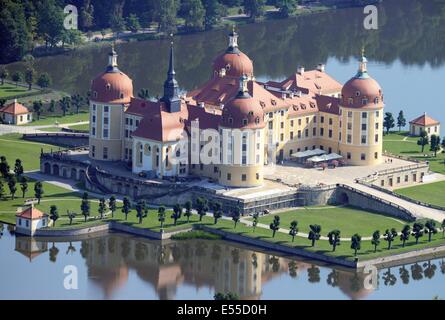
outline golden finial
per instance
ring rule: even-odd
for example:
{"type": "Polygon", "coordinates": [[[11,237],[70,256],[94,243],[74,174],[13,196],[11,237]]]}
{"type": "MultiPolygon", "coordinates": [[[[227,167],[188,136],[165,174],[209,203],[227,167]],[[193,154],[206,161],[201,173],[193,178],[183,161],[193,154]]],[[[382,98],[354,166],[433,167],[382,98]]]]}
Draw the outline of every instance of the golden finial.
{"type": "Polygon", "coordinates": [[[361,54],[362,57],[366,56],[365,55],[365,47],[366,46],[362,45],[361,54]]]}

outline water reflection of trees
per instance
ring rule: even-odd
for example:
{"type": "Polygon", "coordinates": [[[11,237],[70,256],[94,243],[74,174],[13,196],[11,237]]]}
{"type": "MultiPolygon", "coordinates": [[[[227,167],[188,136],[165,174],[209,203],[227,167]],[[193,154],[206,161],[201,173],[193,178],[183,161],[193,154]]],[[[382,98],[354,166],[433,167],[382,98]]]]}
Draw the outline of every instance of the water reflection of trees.
{"type": "MultiPolygon", "coordinates": [[[[285,20],[275,20],[240,27],[240,47],[253,59],[256,77],[284,78],[301,63],[309,68],[332,57],[342,61],[348,61],[353,56],[357,55],[362,44],[366,44],[368,56],[372,59],[388,64],[398,60],[407,65],[423,65],[428,63],[434,66],[443,65],[445,57],[445,5],[443,1],[401,0],[393,0],[382,3],[379,12],[379,29],[371,32],[363,29],[363,12],[361,8],[355,8],[285,20]]],[[[175,38],[177,75],[180,85],[186,90],[191,90],[206,81],[210,77],[212,60],[227,44],[226,31],[221,30],[182,36],[175,38]]],[[[69,92],[85,93],[93,77],[103,70],[106,60],[106,55],[109,49],[105,47],[92,47],[87,49],[74,51],[70,54],[38,59],[37,70],[51,73],[55,86],[69,92]]],[[[151,96],[155,96],[161,92],[167,66],[169,40],[163,41],[133,42],[118,47],[119,61],[122,70],[134,79],[136,93],[141,88],[148,88],[151,96]]]]}

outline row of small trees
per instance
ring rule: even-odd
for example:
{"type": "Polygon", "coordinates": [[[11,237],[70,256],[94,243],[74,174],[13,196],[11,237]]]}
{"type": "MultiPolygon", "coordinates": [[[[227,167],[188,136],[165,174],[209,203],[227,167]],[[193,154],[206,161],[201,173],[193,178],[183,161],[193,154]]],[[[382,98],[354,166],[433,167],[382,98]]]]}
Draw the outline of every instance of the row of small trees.
{"type": "MultiPolygon", "coordinates": [[[[415,244],[418,244],[420,238],[427,234],[429,243],[432,241],[432,235],[437,233],[438,229],[434,220],[428,220],[425,224],[418,222],[414,223],[412,227],[409,225],[405,225],[399,234],[395,228],[387,229],[383,235],[383,239],[388,242],[388,250],[390,250],[393,242],[399,235],[403,248],[412,235],[416,240],[415,244]]],[[[311,242],[312,247],[314,247],[316,242],[321,238],[321,231],[322,229],[320,225],[315,224],[309,226],[310,230],[308,234],[308,238],[311,242]]],[[[334,229],[327,234],[328,240],[334,252],[341,241],[341,231],[337,229],[334,229]]],[[[356,233],[351,238],[351,247],[354,251],[355,256],[361,248],[362,237],[356,233]]],[[[272,231],[272,236],[273,238],[280,227],[280,218],[277,214],[269,226],[272,231]]],[[[374,247],[374,253],[381,242],[381,235],[379,230],[376,230],[372,236],[371,242],[374,247]]],[[[290,225],[289,235],[292,237],[292,242],[294,242],[295,237],[298,233],[298,221],[294,220],[290,225]]],[[[253,224],[254,232],[258,223],[259,215],[254,213],[253,218],[253,224]]],[[[442,236],[445,237],[445,219],[441,222],[442,236]]]]}
{"type": "Polygon", "coordinates": [[[42,88],[46,88],[50,87],[52,83],[52,79],[48,73],[44,72],[38,75],[36,71],[33,67],[27,67],[24,73],[20,71],[16,71],[11,74],[6,67],[2,66],[0,69],[0,75],[1,85],[4,85],[4,81],[8,79],[12,80],[18,87],[18,83],[25,82],[28,86],[28,90],[32,90],[32,85],[35,83],[42,88]]]}

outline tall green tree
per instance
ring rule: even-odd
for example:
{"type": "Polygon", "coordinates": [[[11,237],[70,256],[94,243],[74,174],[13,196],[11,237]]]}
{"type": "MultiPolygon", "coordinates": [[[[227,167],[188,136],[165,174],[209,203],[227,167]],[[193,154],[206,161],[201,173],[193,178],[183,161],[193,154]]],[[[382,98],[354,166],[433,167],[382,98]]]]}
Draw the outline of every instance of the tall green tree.
{"type": "Polygon", "coordinates": [[[405,225],[402,230],[400,235],[400,239],[402,242],[402,247],[406,247],[405,246],[406,241],[408,241],[411,233],[411,229],[410,225],[405,225]]]}
{"type": "Polygon", "coordinates": [[[380,241],[380,232],[381,231],[377,230],[373,232],[371,243],[374,247],[374,252],[378,251],[377,250],[378,245],[379,247],[380,241]]]}
{"type": "Polygon", "coordinates": [[[165,211],[166,211],[165,207],[161,205],[158,209],[158,220],[160,223],[160,227],[162,231],[165,220],[165,214],[166,216],[165,211]]]}
{"type": "Polygon", "coordinates": [[[28,179],[24,176],[22,177],[21,178],[20,182],[20,186],[22,193],[22,198],[24,198],[26,194],[26,193],[28,190],[28,179]]]}
{"type": "Polygon", "coordinates": [[[98,214],[99,212],[100,218],[101,219],[103,219],[104,215],[105,214],[107,210],[107,206],[106,203],[105,198],[101,198],[99,201],[98,214]]]}
{"type": "Polygon", "coordinates": [[[177,224],[177,220],[181,218],[182,217],[183,209],[181,205],[179,204],[175,204],[173,208],[173,212],[171,216],[171,217],[174,221],[174,225],[176,226],[177,224]]]}
{"type": "Polygon", "coordinates": [[[127,27],[132,33],[136,33],[141,27],[138,16],[135,14],[131,14],[127,17],[126,22],[127,27]]]}
{"type": "Polygon", "coordinates": [[[139,224],[142,224],[144,218],[147,216],[148,210],[146,203],[144,200],[139,200],[136,205],[135,210],[136,208],[136,217],[138,218],[139,222],[139,224]]]}
{"type": "Polygon", "coordinates": [[[117,14],[113,14],[111,18],[110,23],[111,28],[114,33],[115,33],[117,38],[119,38],[120,33],[124,32],[127,28],[126,22],[124,18],[121,16],[117,14]]]}
{"type": "Polygon", "coordinates": [[[202,217],[206,215],[208,210],[209,210],[208,203],[207,199],[199,197],[198,199],[197,197],[195,204],[195,208],[200,218],[199,217],[199,221],[202,221],[202,217]]]}
{"type": "Polygon", "coordinates": [[[214,224],[217,224],[218,221],[222,216],[223,215],[222,206],[220,202],[215,202],[213,206],[213,212],[214,224]]]}
{"type": "Polygon", "coordinates": [[[226,15],[227,15],[227,11],[225,7],[217,0],[203,0],[203,3],[205,11],[204,23],[205,29],[210,29],[212,28],[220,22],[222,17],[226,15]]]}
{"type": "Polygon", "coordinates": [[[181,10],[183,13],[183,17],[185,21],[185,27],[189,30],[200,30],[204,29],[205,17],[205,10],[201,0],[182,0],[182,6],[181,10]]]}
{"type": "Polygon", "coordinates": [[[109,199],[108,205],[111,212],[112,218],[114,218],[114,213],[117,209],[116,197],[113,194],[109,199]]]}
{"type": "Polygon", "coordinates": [[[16,199],[15,198],[15,194],[17,190],[17,185],[16,187],[17,182],[15,176],[11,175],[10,177],[9,175],[8,181],[7,181],[11,197],[12,200],[16,199]]]}
{"type": "Polygon", "coordinates": [[[131,203],[128,197],[124,197],[123,200],[122,212],[123,212],[125,216],[125,220],[127,220],[128,216],[128,215],[131,211],[131,203]]]}
{"type": "Polygon", "coordinates": [[[37,24],[37,32],[39,37],[43,38],[47,47],[49,46],[54,47],[61,39],[63,32],[65,29],[63,25],[64,20],[65,16],[62,7],[54,0],[46,0],[37,4],[36,8],[38,13],[37,24]]]}
{"type": "Polygon", "coordinates": [[[438,232],[436,226],[436,222],[433,220],[428,220],[425,224],[425,231],[428,235],[428,241],[431,242],[432,240],[432,235],[437,233],[438,232]]]}
{"type": "Polygon", "coordinates": [[[53,221],[53,227],[55,227],[56,226],[56,222],[59,218],[58,209],[56,205],[51,205],[50,210],[50,214],[49,218],[53,221]]]}
{"type": "Polygon", "coordinates": [[[176,23],[178,8],[178,1],[174,0],[155,0],[155,6],[154,10],[155,10],[154,14],[158,23],[158,31],[163,32],[167,34],[171,34],[176,32],[176,23]]]}
{"type": "Polygon", "coordinates": [[[414,223],[412,233],[412,234],[416,240],[416,244],[418,244],[419,240],[424,234],[424,224],[419,222],[414,223]]]}
{"type": "Polygon", "coordinates": [[[386,230],[383,236],[384,236],[384,240],[388,242],[388,250],[392,249],[391,248],[392,243],[396,238],[398,235],[398,234],[395,228],[390,229],[392,230],[386,229],[386,230]]]}
{"type": "Polygon", "coordinates": [[[0,66],[0,75],[1,85],[4,85],[4,81],[9,77],[9,73],[6,67],[2,66],[0,66]]]}
{"type": "Polygon", "coordinates": [[[32,90],[32,84],[35,82],[36,72],[34,69],[34,68],[29,67],[31,68],[27,68],[25,72],[25,81],[28,85],[28,90],[32,90]]]}
{"type": "Polygon", "coordinates": [[[142,88],[138,93],[138,97],[145,100],[149,100],[150,99],[149,90],[145,88],[142,88]]]}
{"type": "Polygon", "coordinates": [[[240,211],[238,207],[235,207],[232,214],[232,219],[234,222],[234,227],[236,230],[236,227],[238,223],[240,220],[240,211]]]}
{"type": "Polygon", "coordinates": [[[289,17],[290,16],[294,13],[296,9],[298,4],[298,0],[276,0],[276,6],[279,10],[281,16],[285,18],[289,17]]]}
{"type": "Polygon", "coordinates": [[[244,0],[244,9],[245,13],[249,15],[251,20],[255,21],[258,18],[264,15],[265,13],[265,8],[266,0],[244,0]]]}
{"type": "Polygon", "coordinates": [[[391,129],[395,127],[395,123],[393,115],[389,112],[385,112],[384,120],[383,125],[385,129],[386,127],[386,133],[388,134],[390,130],[391,129]]]}
{"type": "Polygon", "coordinates": [[[441,224],[442,232],[442,237],[445,238],[445,220],[444,218],[441,224]]]}
{"type": "Polygon", "coordinates": [[[2,181],[0,179],[0,199],[3,199],[5,192],[4,186],[2,181]]]}
{"type": "Polygon", "coordinates": [[[76,94],[71,96],[71,100],[72,104],[76,111],[76,114],[79,114],[80,108],[83,106],[84,102],[84,97],[79,94],[76,94]]]}
{"type": "Polygon", "coordinates": [[[333,248],[333,252],[335,252],[337,246],[340,245],[341,234],[340,230],[335,229],[335,230],[330,231],[328,234],[328,239],[330,244],[333,248]]]}
{"type": "Polygon", "coordinates": [[[51,99],[49,104],[48,111],[50,113],[54,113],[55,111],[56,105],[56,101],[52,99],[51,99]]]}
{"type": "Polygon", "coordinates": [[[21,59],[32,47],[32,36],[25,13],[25,3],[21,1],[0,1],[0,33],[1,37],[0,46],[0,64],[4,64],[21,59]]]}
{"type": "Polygon", "coordinates": [[[83,195],[81,203],[81,213],[84,217],[84,218],[85,223],[90,215],[90,202],[88,198],[88,193],[85,192],[83,195]]]}
{"type": "Polygon", "coordinates": [[[37,85],[41,87],[42,88],[47,88],[51,86],[52,84],[52,80],[49,74],[45,72],[43,73],[41,73],[37,79],[37,85]]]}
{"type": "Polygon", "coordinates": [[[297,235],[298,231],[298,221],[295,220],[291,222],[290,227],[289,234],[292,238],[292,242],[294,242],[295,236],[297,235]]]}
{"type": "Polygon", "coordinates": [[[70,97],[66,96],[59,100],[59,105],[63,113],[63,116],[65,116],[67,112],[71,107],[72,102],[70,97]]]}
{"type": "Polygon", "coordinates": [[[440,151],[441,145],[441,140],[439,136],[433,134],[430,139],[430,151],[434,152],[434,156],[437,157],[437,152],[440,151]]]}
{"type": "Polygon", "coordinates": [[[22,161],[20,159],[16,159],[14,167],[14,172],[17,178],[20,178],[24,172],[24,167],[23,169],[22,161]]]}
{"type": "Polygon", "coordinates": [[[421,151],[423,154],[425,146],[429,144],[429,138],[427,132],[425,130],[421,130],[419,140],[418,138],[417,145],[421,146],[421,151]]]}
{"type": "Polygon", "coordinates": [[[19,82],[22,82],[23,80],[23,74],[21,72],[17,71],[13,73],[11,77],[13,82],[15,82],[17,88],[19,82]]]}
{"type": "Polygon", "coordinates": [[[351,238],[351,249],[355,250],[354,251],[354,256],[357,256],[357,251],[361,249],[361,241],[362,239],[360,235],[356,233],[351,238]]]}
{"type": "Polygon", "coordinates": [[[312,248],[313,247],[315,246],[315,242],[319,240],[320,239],[321,227],[320,225],[314,224],[315,225],[310,225],[310,231],[308,235],[308,239],[311,240],[312,244],[312,248]]]}
{"type": "Polygon", "coordinates": [[[5,178],[9,175],[10,169],[10,167],[5,156],[1,156],[0,159],[0,172],[3,178],[5,178]]]}
{"type": "Polygon", "coordinates": [[[398,115],[397,120],[397,125],[399,129],[399,133],[400,132],[402,128],[406,126],[406,118],[404,116],[403,110],[401,110],[398,115]]]}
{"type": "Polygon", "coordinates": [[[42,197],[43,197],[44,191],[42,183],[39,181],[37,181],[34,186],[35,197],[38,199],[38,203],[39,205],[42,197]]]}
{"type": "Polygon", "coordinates": [[[257,225],[258,225],[259,219],[259,213],[257,212],[253,214],[252,219],[252,223],[253,231],[254,233],[257,225]]]}
{"type": "Polygon", "coordinates": [[[72,225],[72,223],[75,217],[76,217],[76,213],[72,211],[67,210],[67,214],[68,218],[70,221],[70,225],[72,225]]]}
{"type": "Polygon", "coordinates": [[[192,215],[192,203],[191,201],[187,201],[184,205],[185,211],[184,215],[187,219],[187,223],[189,223],[191,215],[192,215]]]}
{"type": "Polygon", "coordinates": [[[272,223],[271,222],[269,228],[272,230],[273,234],[273,238],[275,237],[276,231],[280,230],[279,229],[280,222],[280,218],[277,214],[276,216],[275,214],[274,219],[272,223]]]}
{"type": "Polygon", "coordinates": [[[42,114],[43,104],[41,100],[38,101],[34,101],[33,104],[33,110],[36,114],[37,115],[37,119],[40,120],[41,112],[42,114]]]}

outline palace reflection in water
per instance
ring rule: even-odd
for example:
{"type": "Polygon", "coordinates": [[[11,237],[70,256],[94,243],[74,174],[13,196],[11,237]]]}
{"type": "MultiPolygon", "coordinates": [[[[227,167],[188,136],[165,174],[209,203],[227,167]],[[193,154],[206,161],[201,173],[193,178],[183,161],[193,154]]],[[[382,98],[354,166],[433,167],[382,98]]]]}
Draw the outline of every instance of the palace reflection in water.
{"type": "MultiPolygon", "coordinates": [[[[315,285],[325,288],[337,289],[331,298],[336,298],[364,299],[372,295],[373,290],[364,288],[365,275],[351,270],[337,269],[326,266],[319,266],[312,262],[296,260],[260,252],[221,241],[183,241],[164,243],[117,234],[111,234],[102,237],[74,242],[47,242],[24,237],[15,237],[15,250],[25,256],[31,261],[48,257],[50,262],[57,263],[57,259],[66,254],[76,255],[85,262],[87,270],[87,281],[92,282],[103,293],[94,298],[114,299],[115,293],[128,285],[130,272],[135,272],[138,280],[153,287],[159,299],[192,298],[194,297],[177,297],[178,288],[185,286],[209,289],[207,297],[210,300],[215,292],[234,292],[242,299],[261,299],[269,283],[277,282],[288,282],[297,279],[303,280],[306,284],[315,285]]],[[[440,259],[380,270],[377,289],[380,291],[398,284],[408,285],[413,282],[439,277],[440,281],[444,282],[445,268],[444,259],[440,259]]],[[[144,299],[144,292],[139,292],[140,298],[144,299]]]]}

